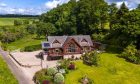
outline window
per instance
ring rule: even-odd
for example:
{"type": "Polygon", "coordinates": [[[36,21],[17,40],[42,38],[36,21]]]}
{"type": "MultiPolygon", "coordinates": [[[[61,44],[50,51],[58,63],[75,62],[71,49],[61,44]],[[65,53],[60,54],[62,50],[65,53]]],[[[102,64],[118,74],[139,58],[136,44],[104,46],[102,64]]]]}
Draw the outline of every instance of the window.
{"type": "Polygon", "coordinates": [[[59,49],[55,49],[55,51],[53,52],[57,53],[61,53],[61,50],[59,49]]]}
{"type": "Polygon", "coordinates": [[[70,44],[68,47],[68,52],[76,52],[76,48],[75,44],[70,44]]]}
{"type": "Polygon", "coordinates": [[[53,43],[53,44],[58,43],[60,44],[61,43],[57,40],[56,39],[53,43]]]}
{"type": "Polygon", "coordinates": [[[85,39],[84,39],[80,42],[89,42],[85,39]]]}

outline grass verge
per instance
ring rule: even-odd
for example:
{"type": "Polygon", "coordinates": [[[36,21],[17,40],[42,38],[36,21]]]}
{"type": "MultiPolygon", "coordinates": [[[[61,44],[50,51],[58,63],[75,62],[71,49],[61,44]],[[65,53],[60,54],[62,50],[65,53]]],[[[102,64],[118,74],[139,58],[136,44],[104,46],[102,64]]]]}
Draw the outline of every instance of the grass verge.
{"type": "Polygon", "coordinates": [[[6,63],[1,57],[0,55],[0,84],[18,84],[18,82],[13,75],[9,69],[6,63]]]}

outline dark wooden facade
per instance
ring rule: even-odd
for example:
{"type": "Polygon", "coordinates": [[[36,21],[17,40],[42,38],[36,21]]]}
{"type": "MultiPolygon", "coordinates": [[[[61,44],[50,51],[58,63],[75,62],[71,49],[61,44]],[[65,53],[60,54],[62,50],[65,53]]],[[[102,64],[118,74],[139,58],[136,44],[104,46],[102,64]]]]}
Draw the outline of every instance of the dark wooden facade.
{"type": "Polygon", "coordinates": [[[92,46],[81,46],[72,38],[70,39],[68,39],[64,44],[62,48],[49,48],[48,51],[48,56],[54,57],[57,56],[71,55],[77,54],[81,54],[85,52],[91,52],[89,51],[93,50],[92,46]]]}

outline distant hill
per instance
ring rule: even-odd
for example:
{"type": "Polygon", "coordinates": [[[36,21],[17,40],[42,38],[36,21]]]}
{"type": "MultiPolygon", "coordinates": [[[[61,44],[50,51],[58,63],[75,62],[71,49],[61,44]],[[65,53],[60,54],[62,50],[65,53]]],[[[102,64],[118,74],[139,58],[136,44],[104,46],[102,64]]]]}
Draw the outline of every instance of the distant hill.
{"type": "Polygon", "coordinates": [[[13,18],[26,17],[39,17],[39,15],[27,15],[15,14],[0,14],[0,18],[6,18],[4,17],[11,18],[9,17],[13,18]]]}

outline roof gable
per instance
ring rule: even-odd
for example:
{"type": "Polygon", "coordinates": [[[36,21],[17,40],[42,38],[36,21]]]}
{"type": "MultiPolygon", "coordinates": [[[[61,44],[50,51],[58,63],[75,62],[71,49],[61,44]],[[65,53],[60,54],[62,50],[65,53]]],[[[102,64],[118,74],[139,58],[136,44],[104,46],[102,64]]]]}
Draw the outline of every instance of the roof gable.
{"type": "Polygon", "coordinates": [[[61,44],[56,38],[53,42],[53,44],[57,43],[61,44]]]}
{"type": "Polygon", "coordinates": [[[82,39],[81,42],[89,42],[85,39],[82,39]]]}
{"type": "Polygon", "coordinates": [[[71,45],[72,41],[78,46],[81,48],[80,44],[73,38],[72,37],[68,37],[64,44],[63,43],[63,47],[70,43],[71,45]]]}
{"type": "Polygon", "coordinates": [[[50,42],[51,48],[59,47],[63,47],[64,43],[69,39],[73,39],[77,42],[75,43],[78,43],[78,45],[83,46],[93,46],[92,40],[91,39],[89,35],[76,35],[72,36],[49,36],[47,37],[48,39],[49,44],[50,42]],[[55,44],[53,43],[58,43],[61,45],[57,45],[57,46],[52,44],[55,44]],[[85,44],[82,43],[87,43],[85,44]]]}

